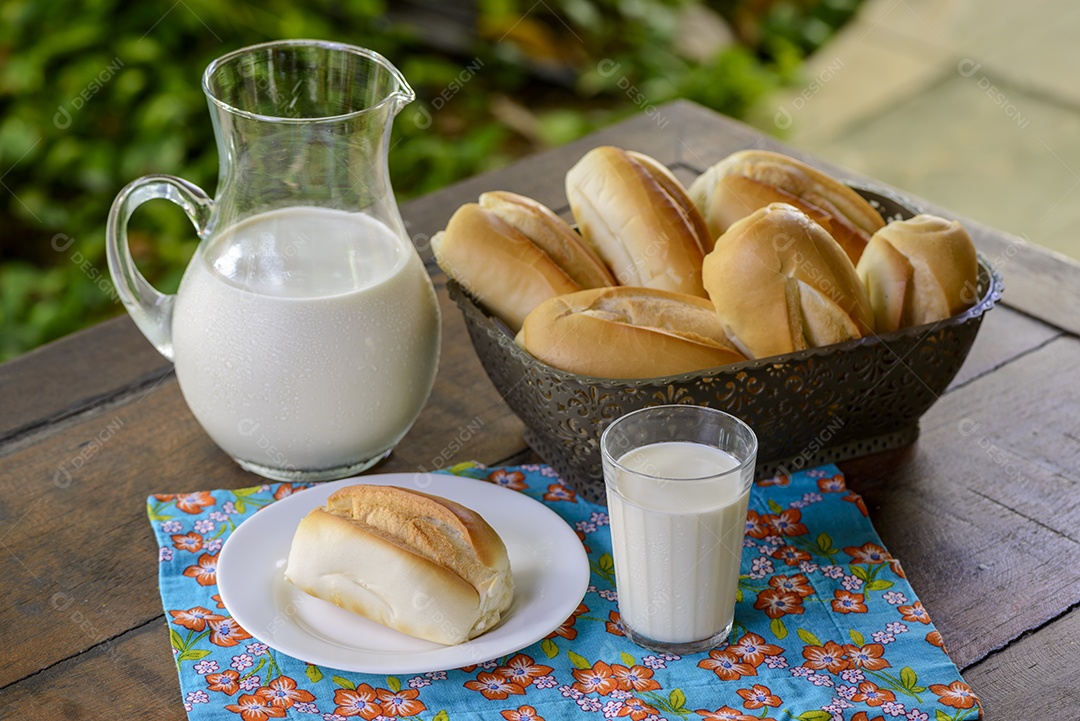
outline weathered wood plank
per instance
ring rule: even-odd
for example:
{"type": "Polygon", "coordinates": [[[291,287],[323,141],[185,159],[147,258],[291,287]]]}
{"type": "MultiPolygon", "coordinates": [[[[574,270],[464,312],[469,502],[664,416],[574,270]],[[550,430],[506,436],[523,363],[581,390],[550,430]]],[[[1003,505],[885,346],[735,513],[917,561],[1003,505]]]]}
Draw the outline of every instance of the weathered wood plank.
{"type": "Polygon", "coordinates": [[[1004,306],[1000,304],[985,315],[974,344],[966,360],[949,388],[954,388],[996,368],[1016,357],[1018,348],[1034,349],[1061,335],[1061,330],[1004,306]]]}
{"type": "MultiPolygon", "coordinates": [[[[114,639],[99,638],[99,644],[86,653],[64,661],[43,672],[0,690],[0,708],[20,709],[20,718],[35,719],[67,718],[73,721],[101,718],[100,710],[107,707],[112,718],[185,719],[175,669],[163,649],[169,647],[164,618],[157,618],[114,639]]],[[[1028,718],[1080,718],[1080,688],[1075,684],[1076,666],[1075,659],[1080,650],[1080,613],[1075,610],[963,671],[966,679],[980,695],[987,718],[1013,719],[1028,718]]],[[[77,608],[59,605],[45,612],[81,632],[98,639],[100,634],[77,608]]]]}
{"type": "MultiPolygon", "coordinates": [[[[730,153],[745,149],[761,149],[787,153],[810,161],[814,160],[795,149],[784,145],[780,140],[765,134],[745,124],[688,101],[675,101],[669,106],[677,106],[681,122],[678,143],[678,161],[700,173],[730,153]]],[[[819,160],[815,165],[821,165],[819,160]]]]}
{"type": "Polygon", "coordinates": [[[1040,559],[1073,558],[1080,550],[1080,475],[1077,471],[1080,443],[1075,436],[1076,410],[1080,397],[1080,341],[1067,335],[944,396],[923,418],[921,438],[913,448],[843,464],[854,488],[865,496],[872,518],[886,545],[904,563],[914,588],[940,627],[953,657],[962,667],[975,663],[1080,601],[1080,566],[1045,563],[1040,559]]]}
{"type": "Polygon", "coordinates": [[[133,396],[87,413],[59,432],[41,437],[36,443],[6,457],[0,492],[6,503],[0,509],[0,529],[4,545],[0,571],[6,582],[0,586],[0,635],[4,640],[6,661],[0,668],[0,686],[87,649],[102,638],[110,638],[159,614],[160,601],[156,593],[155,543],[145,513],[145,499],[150,493],[218,487],[229,479],[235,485],[253,485],[254,477],[246,478],[206,437],[184,405],[174,378],[168,377],[151,393],[133,396]],[[81,633],[49,611],[53,603],[71,603],[95,630],[94,634],[81,633]]]}
{"type": "Polygon", "coordinates": [[[100,631],[74,606],[66,608],[60,606],[42,611],[42,618],[73,629],[73,633],[98,639],[89,652],[65,660],[35,675],[0,690],[0,717],[7,719],[88,721],[100,719],[154,719],[158,721],[185,721],[186,717],[176,671],[169,649],[169,639],[164,618],[160,618],[114,638],[100,636],[100,631]]]}
{"type": "Polygon", "coordinates": [[[24,432],[48,420],[77,413],[128,387],[154,379],[167,372],[172,365],[149,344],[125,314],[27,353],[0,366],[0,397],[2,401],[0,420],[0,440],[24,432]]]}
{"type": "MultiPolygon", "coordinates": [[[[1021,238],[993,230],[979,223],[956,216],[970,232],[977,246],[1002,273],[1006,288],[1005,303],[1074,334],[1080,334],[1080,263],[1063,255],[1028,242],[1021,238]]],[[[927,211],[947,217],[953,216],[945,209],[926,203],[927,211]]]]}
{"type": "Polygon", "coordinates": [[[965,679],[979,693],[987,719],[1080,719],[1080,686],[1076,683],[1080,668],[1076,660],[1080,655],[1080,610],[1074,609],[1036,632],[1020,639],[1007,648],[964,670],[965,679]]]}

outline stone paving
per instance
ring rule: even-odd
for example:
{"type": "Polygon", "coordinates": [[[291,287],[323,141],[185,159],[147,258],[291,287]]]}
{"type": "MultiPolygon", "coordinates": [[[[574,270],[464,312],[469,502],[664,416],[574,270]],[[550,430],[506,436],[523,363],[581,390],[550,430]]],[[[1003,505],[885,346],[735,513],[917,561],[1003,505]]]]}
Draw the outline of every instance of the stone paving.
{"type": "Polygon", "coordinates": [[[1080,3],[1075,0],[867,0],[857,17],[811,59],[805,71],[805,84],[770,102],[771,122],[790,144],[924,197],[954,211],[1080,260],[1080,3]]]}

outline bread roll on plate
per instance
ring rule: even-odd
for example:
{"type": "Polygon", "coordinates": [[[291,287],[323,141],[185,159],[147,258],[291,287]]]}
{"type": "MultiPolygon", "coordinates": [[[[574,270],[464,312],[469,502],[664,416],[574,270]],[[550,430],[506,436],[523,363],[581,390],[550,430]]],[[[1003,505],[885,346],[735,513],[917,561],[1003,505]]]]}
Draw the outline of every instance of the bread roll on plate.
{"type": "Polygon", "coordinates": [[[697,236],[704,222],[677,182],[656,160],[609,146],[602,146],[589,151],[567,172],[566,193],[580,233],[605,262],[621,285],[653,288],[705,297],[701,276],[702,248],[712,245],[709,239],[697,236]]]}
{"type": "Polygon", "coordinates": [[[795,159],[779,153],[761,150],[747,150],[734,153],[710,168],[695,180],[688,193],[704,216],[710,232],[720,235],[738,220],[773,202],[785,202],[803,211],[824,228],[842,247],[853,263],[857,263],[871,235],[885,225],[881,215],[854,190],[824,173],[795,159]]]}
{"type": "Polygon", "coordinates": [[[806,214],[789,204],[771,203],[731,226],[704,261],[705,285],[731,342],[749,357],[763,358],[862,337],[873,331],[873,316],[867,294],[853,264],[833,238],[806,214]]]}
{"type": "Polygon", "coordinates": [[[360,484],[334,491],[325,506],[312,510],[299,524],[292,543],[284,577],[305,592],[404,633],[441,644],[459,644],[494,627],[513,600],[513,581],[506,549],[500,537],[479,514],[451,500],[398,487],[360,484]]]}
{"type": "Polygon", "coordinates": [[[959,313],[972,305],[978,299],[977,288],[978,261],[974,244],[965,229],[957,222],[930,215],[921,214],[911,219],[893,222],[873,235],[857,267],[858,274],[866,286],[874,313],[876,331],[881,333],[938,321],[959,313]]]}
{"type": "MultiPolygon", "coordinates": [[[[476,300],[497,316],[516,333],[529,311],[548,298],[580,289],[580,285],[527,235],[495,212],[474,203],[461,205],[451,218],[445,230],[432,237],[432,246],[436,261],[446,274],[458,282],[476,300]]],[[[538,224],[550,219],[539,219],[538,224]]]]}
{"type": "Polygon", "coordinates": [[[611,288],[586,290],[557,297],[543,303],[530,313],[516,339],[519,345],[541,361],[565,371],[581,375],[610,378],[649,378],[679,374],[741,361],[746,359],[728,340],[710,301],[694,296],[647,288],[620,286],[611,288]]]}

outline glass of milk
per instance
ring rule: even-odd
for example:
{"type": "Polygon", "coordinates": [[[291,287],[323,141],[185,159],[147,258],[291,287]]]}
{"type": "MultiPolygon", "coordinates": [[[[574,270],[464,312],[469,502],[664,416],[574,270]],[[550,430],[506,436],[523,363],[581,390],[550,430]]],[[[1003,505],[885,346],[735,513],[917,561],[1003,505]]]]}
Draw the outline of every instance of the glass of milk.
{"type": "Polygon", "coordinates": [[[215,443],[247,470],[279,480],[320,480],[343,477],[364,470],[386,456],[413,424],[433,386],[439,353],[440,317],[433,286],[423,263],[405,231],[390,183],[387,160],[392,119],[415,96],[398,69],[371,50],[322,41],[288,40],[241,49],[213,61],[202,77],[220,155],[219,181],[214,198],[180,178],[163,175],[141,177],[122,190],[113,205],[107,228],[107,256],[117,291],[141,331],[174,364],[178,384],[190,410],[215,443]],[[139,204],[158,197],[178,203],[188,215],[201,239],[175,295],[164,295],[148,284],[133,263],[127,240],[126,222],[139,204]]]}
{"type": "Polygon", "coordinates": [[[732,627],[749,495],[754,476],[757,440],[751,428],[734,416],[705,406],[667,405],[637,410],[615,420],[602,434],[601,447],[620,614],[625,635],[644,648],[685,655],[711,649],[725,641],[732,627]]]}

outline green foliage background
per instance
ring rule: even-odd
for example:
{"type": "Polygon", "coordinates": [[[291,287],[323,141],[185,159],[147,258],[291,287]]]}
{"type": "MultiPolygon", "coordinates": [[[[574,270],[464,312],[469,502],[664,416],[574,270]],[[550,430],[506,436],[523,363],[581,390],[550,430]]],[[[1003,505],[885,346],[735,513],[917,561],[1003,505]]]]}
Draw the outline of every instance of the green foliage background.
{"type": "MultiPolygon", "coordinates": [[[[150,172],[179,175],[213,193],[218,161],[200,81],[203,69],[213,59],[238,47],[280,38],[324,38],[376,49],[401,68],[419,97],[396,124],[390,171],[399,201],[503,164],[535,150],[562,143],[641,110],[624,91],[628,82],[653,106],[681,96],[736,117],[749,118],[757,101],[783,84],[797,81],[800,59],[820,45],[854,11],[857,0],[713,0],[709,5],[728,19],[741,41],[698,63],[683,58],[674,49],[680,11],[699,0],[483,0],[458,3],[418,0],[405,4],[373,0],[261,0],[257,2],[90,0],[5,0],[0,5],[0,361],[123,311],[109,282],[104,253],[104,224],[113,197],[126,182],[150,172]],[[447,92],[466,66],[481,68],[456,93],[447,92]],[[439,6],[456,11],[432,23],[425,20],[439,6]],[[597,70],[603,59],[620,64],[617,75],[597,70]],[[427,112],[432,123],[404,122],[406,115],[427,112]]],[[[132,220],[130,239],[135,260],[147,278],[165,292],[173,292],[198,239],[181,211],[164,200],[144,205],[132,220]]]]}

